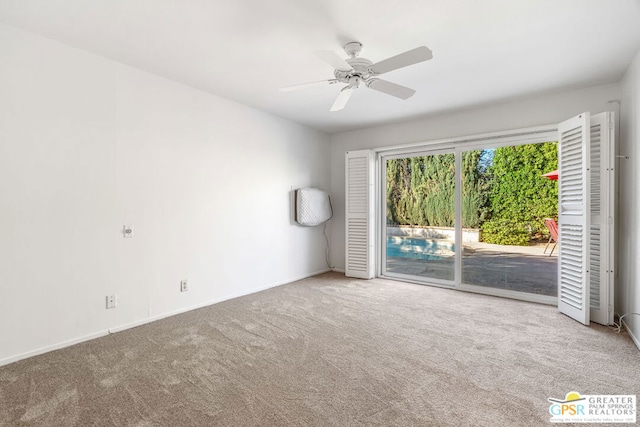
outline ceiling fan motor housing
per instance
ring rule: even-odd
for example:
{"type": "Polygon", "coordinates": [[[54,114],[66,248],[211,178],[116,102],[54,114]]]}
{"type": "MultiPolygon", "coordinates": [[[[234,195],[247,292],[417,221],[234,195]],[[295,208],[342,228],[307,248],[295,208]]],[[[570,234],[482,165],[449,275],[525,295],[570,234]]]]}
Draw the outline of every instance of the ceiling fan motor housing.
{"type": "Polygon", "coordinates": [[[344,83],[348,83],[352,77],[357,77],[365,81],[373,76],[369,68],[373,64],[370,60],[363,58],[357,58],[349,58],[345,60],[354,70],[347,71],[335,70],[334,74],[337,80],[344,83]]]}

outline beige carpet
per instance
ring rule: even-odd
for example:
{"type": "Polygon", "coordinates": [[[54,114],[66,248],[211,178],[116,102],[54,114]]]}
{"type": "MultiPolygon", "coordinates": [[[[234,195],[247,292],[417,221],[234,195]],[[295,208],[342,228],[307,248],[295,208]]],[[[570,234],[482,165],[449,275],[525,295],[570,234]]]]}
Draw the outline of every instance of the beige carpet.
{"type": "Polygon", "coordinates": [[[0,425],[84,426],[101,425],[134,426],[361,426],[549,426],[548,397],[562,398],[573,389],[583,394],[640,394],[640,353],[628,337],[601,326],[584,327],[562,315],[552,307],[385,280],[360,281],[329,273],[163,320],[0,368],[0,425]]]}

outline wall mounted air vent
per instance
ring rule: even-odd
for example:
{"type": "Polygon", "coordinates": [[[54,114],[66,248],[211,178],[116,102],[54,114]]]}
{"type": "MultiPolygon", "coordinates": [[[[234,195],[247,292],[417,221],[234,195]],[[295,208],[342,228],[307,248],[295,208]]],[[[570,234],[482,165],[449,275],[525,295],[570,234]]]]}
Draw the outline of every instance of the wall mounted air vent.
{"type": "Polygon", "coordinates": [[[295,220],[300,224],[306,226],[317,226],[329,220],[333,214],[330,199],[328,193],[319,189],[313,188],[301,188],[296,190],[295,195],[295,220]]]}

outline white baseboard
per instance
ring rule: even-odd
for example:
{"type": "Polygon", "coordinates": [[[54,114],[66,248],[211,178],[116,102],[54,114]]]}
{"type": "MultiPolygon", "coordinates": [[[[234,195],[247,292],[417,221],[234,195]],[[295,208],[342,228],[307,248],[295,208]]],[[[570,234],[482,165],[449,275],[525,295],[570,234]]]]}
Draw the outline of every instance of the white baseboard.
{"type": "Polygon", "coordinates": [[[325,269],[305,275],[282,281],[275,282],[270,284],[245,291],[210,300],[187,307],[164,313],[146,318],[133,322],[117,326],[109,329],[108,333],[114,333],[149,323],[169,317],[190,311],[233,299],[252,294],[272,288],[300,280],[330,271],[329,269],[325,269]]]}
{"type": "Polygon", "coordinates": [[[109,330],[104,330],[87,335],[40,348],[30,351],[6,358],[0,360],[0,366],[8,365],[8,364],[16,362],[20,360],[32,357],[52,351],[67,347],[87,341],[105,336],[109,334],[109,330]]]}
{"type": "Polygon", "coordinates": [[[332,271],[341,273],[345,273],[345,269],[344,268],[334,267],[332,270],[332,271]]]}
{"type": "Polygon", "coordinates": [[[638,349],[640,350],[640,340],[636,337],[631,329],[630,329],[628,324],[623,319],[622,322],[627,332],[638,349]]]}
{"type": "Polygon", "coordinates": [[[87,335],[40,348],[13,356],[8,357],[0,360],[0,366],[7,365],[25,359],[94,339],[135,327],[193,310],[262,291],[331,271],[332,270],[327,268],[315,272],[272,283],[245,291],[228,295],[191,306],[145,318],[137,321],[117,326],[87,335]]]}

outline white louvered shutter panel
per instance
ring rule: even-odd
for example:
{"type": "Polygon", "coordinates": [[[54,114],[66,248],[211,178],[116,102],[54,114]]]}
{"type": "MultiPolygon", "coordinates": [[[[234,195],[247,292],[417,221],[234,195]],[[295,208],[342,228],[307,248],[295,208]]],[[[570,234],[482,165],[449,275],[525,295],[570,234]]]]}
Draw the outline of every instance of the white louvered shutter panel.
{"type": "Polygon", "coordinates": [[[346,168],[345,174],[346,188],[346,213],[345,224],[346,256],[345,275],[351,277],[369,279],[373,278],[375,274],[374,253],[374,195],[373,191],[374,181],[373,152],[367,150],[347,152],[345,160],[346,168]]]}
{"type": "Polygon", "coordinates": [[[589,297],[589,273],[588,269],[590,237],[589,229],[590,183],[589,167],[590,163],[590,113],[584,113],[559,124],[558,160],[559,168],[559,193],[558,197],[559,219],[558,295],[558,307],[561,312],[588,326],[590,318],[589,297]]]}
{"type": "Polygon", "coordinates": [[[590,124],[590,218],[589,281],[590,293],[590,317],[591,321],[605,325],[612,324],[613,320],[612,300],[613,284],[613,198],[615,193],[613,189],[613,133],[613,113],[602,113],[591,117],[590,124]]]}

